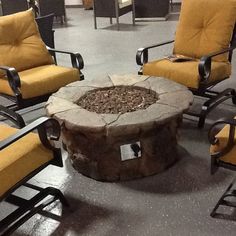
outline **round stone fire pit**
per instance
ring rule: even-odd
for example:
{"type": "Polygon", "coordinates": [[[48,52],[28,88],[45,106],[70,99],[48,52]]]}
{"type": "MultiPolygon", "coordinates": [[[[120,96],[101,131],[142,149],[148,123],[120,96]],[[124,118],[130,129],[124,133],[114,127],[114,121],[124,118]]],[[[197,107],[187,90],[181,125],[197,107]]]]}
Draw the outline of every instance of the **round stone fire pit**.
{"type": "Polygon", "coordinates": [[[192,93],[185,87],[172,81],[162,78],[134,75],[126,75],[122,76],[114,75],[91,81],[81,81],[69,84],[61,89],[50,97],[46,105],[47,114],[54,117],[61,123],[62,131],[62,139],[74,167],[79,172],[96,180],[109,181],[126,180],[155,174],[165,169],[176,161],[178,157],[176,136],[177,128],[182,119],[182,115],[183,111],[187,110],[193,100],[192,93]]]}

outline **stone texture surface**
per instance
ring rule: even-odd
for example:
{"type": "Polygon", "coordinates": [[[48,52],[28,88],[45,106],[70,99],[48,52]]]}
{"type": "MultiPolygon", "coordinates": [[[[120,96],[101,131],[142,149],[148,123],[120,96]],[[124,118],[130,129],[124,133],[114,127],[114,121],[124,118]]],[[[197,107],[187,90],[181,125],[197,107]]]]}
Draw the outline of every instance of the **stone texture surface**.
{"type": "Polygon", "coordinates": [[[109,76],[99,77],[99,75],[96,79],[92,80],[86,80],[74,82],[72,83],[67,85],[66,87],[92,87],[97,88],[113,86],[113,82],[111,80],[109,76]]]}
{"type": "Polygon", "coordinates": [[[62,126],[63,140],[73,164],[74,168],[84,175],[91,177],[97,180],[108,181],[126,180],[151,175],[157,173],[165,169],[176,161],[178,157],[176,135],[178,124],[178,118],[165,124],[152,129],[149,132],[133,133],[133,135],[127,134],[123,131],[123,136],[118,138],[102,136],[98,136],[88,132],[74,132],[68,129],[64,126],[62,126]],[[125,143],[129,143],[131,144],[138,141],[141,143],[141,155],[140,157],[123,161],[121,159],[121,153],[120,146],[125,143]]]}
{"type": "Polygon", "coordinates": [[[134,75],[116,75],[112,76],[108,76],[100,80],[84,81],[72,83],[61,89],[50,98],[46,106],[47,115],[54,117],[60,121],[62,128],[63,142],[68,152],[74,166],[80,173],[98,180],[109,181],[125,180],[154,174],[162,171],[177,160],[176,136],[178,124],[182,119],[182,114],[184,110],[188,109],[193,100],[191,92],[185,87],[169,80],[162,78],[134,75]],[[157,102],[144,109],[139,110],[122,114],[99,114],[88,111],[79,106],[75,107],[75,102],[87,92],[99,88],[118,86],[121,85],[136,86],[157,92],[158,98],[157,102]],[[133,144],[138,144],[139,154],[135,155],[135,150],[131,148],[133,144]],[[123,145],[128,148],[128,152],[124,152],[123,145]]]}

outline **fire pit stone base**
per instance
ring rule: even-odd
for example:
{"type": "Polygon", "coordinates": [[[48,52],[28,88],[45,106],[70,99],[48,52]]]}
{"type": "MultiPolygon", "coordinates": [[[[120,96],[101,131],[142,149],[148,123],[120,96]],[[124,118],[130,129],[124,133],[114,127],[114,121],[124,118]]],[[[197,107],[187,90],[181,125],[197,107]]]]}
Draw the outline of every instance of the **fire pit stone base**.
{"type": "Polygon", "coordinates": [[[193,100],[192,94],[186,87],[166,79],[154,77],[133,75],[129,75],[121,76],[116,75],[104,77],[100,80],[75,82],[62,88],[56,93],[52,95],[46,105],[47,114],[54,117],[61,123],[62,131],[62,139],[74,167],[79,172],[94,179],[104,181],[111,181],[126,180],[155,174],[161,172],[176,161],[178,157],[176,136],[178,127],[182,119],[182,115],[183,111],[187,110],[193,100]],[[117,86],[133,86],[157,93],[158,98],[155,103],[144,109],[134,111],[121,114],[100,114],[86,110],[77,105],[78,100],[88,92],[96,89],[117,86]]]}

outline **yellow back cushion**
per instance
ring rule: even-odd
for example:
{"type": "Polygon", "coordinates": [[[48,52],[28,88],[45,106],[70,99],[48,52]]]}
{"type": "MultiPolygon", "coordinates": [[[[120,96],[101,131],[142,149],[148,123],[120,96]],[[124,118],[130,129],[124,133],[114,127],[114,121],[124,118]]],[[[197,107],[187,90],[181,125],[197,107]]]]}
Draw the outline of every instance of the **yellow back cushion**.
{"type": "MultiPolygon", "coordinates": [[[[236,0],[182,0],[181,12],[179,22],[177,27],[175,44],[174,47],[174,54],[180,54],[196,58],[200,58],[203,56],[216,51],[227,48],[229,46],[233,31],[236,19],[236,0]]],[[[227,54],[226,54],[213,58],[213,60],[220,61],[227,61],[228,59],[227,54]]]]}
{"type": "Polygon", "coordinates": [[[26,11],[6,16],[0,17],[0,65],[14,67],[17,71],[21,71],[35,67],[43,65],[52,64],[53,60],[48,51],[40,36],[37,25],[34,19],[34,15],[31,9],[26,11]]]}

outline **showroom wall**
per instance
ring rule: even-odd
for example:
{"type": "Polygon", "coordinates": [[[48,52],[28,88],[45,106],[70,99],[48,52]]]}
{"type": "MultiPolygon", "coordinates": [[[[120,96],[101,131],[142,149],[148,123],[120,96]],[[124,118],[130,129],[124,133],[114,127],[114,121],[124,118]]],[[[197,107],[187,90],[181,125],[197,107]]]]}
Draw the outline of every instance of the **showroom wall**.
{"type": "MultiPolygon", "coordinates": [[[[82,0],[65,0],[65,4],[68,5],[82,5],[82,0]]],[[[173,2],[181,2],[181,0],[173,0],[173,2]]]]}
{"type": "Polygon", "coordinates": [[[82,0],[65,0],[65,5],[82,5],[82,0]]]}

